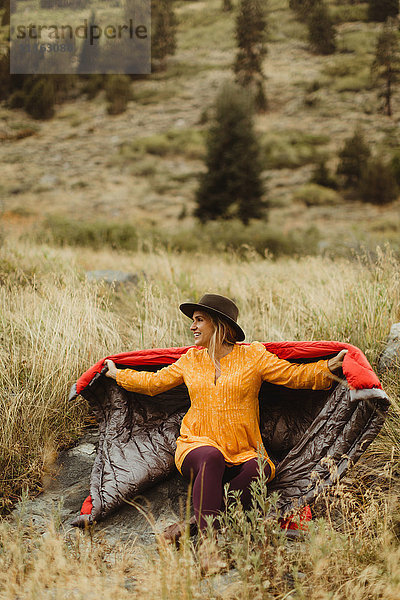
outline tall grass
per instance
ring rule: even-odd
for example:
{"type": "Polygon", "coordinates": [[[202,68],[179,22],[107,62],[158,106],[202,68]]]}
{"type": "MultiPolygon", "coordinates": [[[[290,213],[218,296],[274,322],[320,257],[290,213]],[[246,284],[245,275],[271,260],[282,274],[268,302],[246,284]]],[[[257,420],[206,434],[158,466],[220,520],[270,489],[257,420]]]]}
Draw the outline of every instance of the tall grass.
{"type": "Polygon", "coordinates": [[[3,503],[12,500],[28,482],[37,481],[52,450],[65,443],[80,431],[85,404],[70,405],[67,401],[68,389],[80,373],[101,357],[111,353],[137,348],[191,344],[188,320],[181,316],[177,307],[181,301],[199,298],[206,291],[216,291],[236,299],[241,311],[240,321],[247,335],[247,340],[334,339],[352,343],[361,348],[375,366],[391,324],[400,319],[400,278],[397,260],[388,252],[379,251],[377,259],[331,260],[314,257],[273,261],[263,259],[249,250],[245,259],[235,254],[175,254],[162,250],[155,253],[123,254],[106,250],[95,253],[89,250],[53,249],[16,243],[2,248],[0,255],[0,333],[2,340],[0,359],[0,401],[3,418],[0,424],[0,462],[3,472],[3,503]],[[95,264],[137,272],[140,277],[137,287],[116,292],[86,281],[79,260],[89,268],[95,264]]]}
{"type": "MultiPolygon", "coordinates": [[[[313,257],[270,260],[250,249],[245,253],[175,253],[164,250],[128,253],[109,249],[53,248],[9,239],[0,250],[0,425],[1,507],[8,507],[26,488],[37,489],[58,448],[78,437],[85,423],[86,407],[82,401],[67,403],[68,388],[85,369],[105,355],[140,348],[192,344],[188,320],[179,313],[179,302],[199,298],[204,292],[215,291],[235,298],[240,308],[240,322],[249,340],[334,339],[359,345],[375,367],[392,322],[400,320],[400,286],[399,263],[388,249],[350,260],[313,257]],[[98,267],[136,272],[140,279],[135,287],[114,289],[87,282],[83,272],[98,267]]],[[[111,548],[99,534],[92,537],[78,531],[61,532],[53,525],[44,537],[21,522],[0,521],[0,598],[109,598],[184,599],[195,598],[340,600],[394,599],[400,598],[398,482],[400,409],[398,373],[389,370],[382,380],[392,400],[391,416],[359,467],[322,502],[320,514],[303,543],[288,544],[268,514],[270,499],[261,499],[251,528],[237,505],[225,517],[218,546],[222,562],[236,569],[228,575],[203,578],[192,544],[187,539],[180,549],[145,547],[135,544],[111,548]]]]}
{"type": "Polygon", "coordinates": [[[82,281],[74,270],[73,257],[67,252],[62,256],[49,250],[31,249],[21,246],[11,250],[4,246],[0,254],[0,336],[2,340],[0,354],[0,409],[2,417],[0,424],[0,462],[2,478],[0,507],[12,503],[24,487],[38,485],[42,474],[57,448],[71,441],[81,430],[85,410],[83,404],[68,404],[68,387],[82,370],[82,365],[95,361],[99,354],[109,353],[112,348],[117,349],[121,343],[116,326],[118,318],[107,310],[106,299],[98,297],[96,288],[82,281]]]}

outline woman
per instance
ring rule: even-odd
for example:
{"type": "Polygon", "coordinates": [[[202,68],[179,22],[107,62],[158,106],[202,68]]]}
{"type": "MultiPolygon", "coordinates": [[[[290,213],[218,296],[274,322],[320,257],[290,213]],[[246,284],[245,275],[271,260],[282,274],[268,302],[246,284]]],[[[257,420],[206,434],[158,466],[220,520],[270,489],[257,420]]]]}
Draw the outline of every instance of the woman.
{"type": "MultiPolygon", "coordinates": [[[[205,530],[208,518],[214,521],[222,507],[224,484],[229,483],[229,490],[238,490],[244,509],[248,508],[251,500],[250,487],[252,481],[259,476],[257,456],[264,455],[266,480],[270,481],[275,476],[275,468],[263,445],[259,427],[259,414],[258,393],[263,380],[292,388],[329,389],[334,378],[332,374],[341,368],[346,349],[333,358],[308,364],[294,364],[278,358],[257,341],[247,346],[236,343],[244,340],[245,334],[237,322],[238,308],[231,299],[216,294],[206,294],[196,303],[182,303],[179,310],[192,319],[191,329],[195,346],[191,348],[174,363],[156,372],[138,372],[131,369],[119,370],[111,360],[106,361],[108,369],[107,376],[115,379],[117,384],[130,391],[154,395],[185,383],[191,400],[191,407],[183,418],[175,456],[176,466],[183,476],[193,482],[192,499],[198,529],[205,530]]],[[[172,529],[165,535],[176,538],[182,532],[172,529]]]]}

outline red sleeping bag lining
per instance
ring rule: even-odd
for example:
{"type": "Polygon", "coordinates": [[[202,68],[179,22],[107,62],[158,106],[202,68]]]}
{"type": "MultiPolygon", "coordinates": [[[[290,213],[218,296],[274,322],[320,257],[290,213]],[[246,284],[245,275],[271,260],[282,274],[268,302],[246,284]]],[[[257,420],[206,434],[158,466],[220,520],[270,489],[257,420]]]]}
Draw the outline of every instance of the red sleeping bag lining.
{"type": "MultiPolygon", "coordinates": [[[[343,372],[348,384],[351,389],[364,389],[377,388],[382,389],[380,382],[362,351],[353,345],[332,341],[291,341],[289,342],[279,342],[263,343],[267,350],[282,359],[291,360],[313,359],[317,360],[321,357],[337,353],[344,349],[348,350],[343,363],[343,372]]],[[[123,353],[107,357],[99,361],[84,373],[77,381],[76,388],[78,394],[89,384],[95,375],[101,372],[105,359],[110,359],[119,365],[130,367],[150,365],[167,365],[173,363],[192,346],[144,350],[123,353]]]]}

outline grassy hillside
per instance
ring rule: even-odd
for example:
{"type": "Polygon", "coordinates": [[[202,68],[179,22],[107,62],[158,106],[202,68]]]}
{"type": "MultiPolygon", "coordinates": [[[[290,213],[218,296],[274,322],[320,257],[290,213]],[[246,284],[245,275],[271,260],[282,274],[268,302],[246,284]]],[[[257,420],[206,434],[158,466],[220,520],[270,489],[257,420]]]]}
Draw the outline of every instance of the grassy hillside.
{"type": "MultiPolygon", "coordinates": [[[[168,60],[168,69],[132,83],[132,99],[125,114],[108,116],[103,92],[90,102],[81,96],[57,107],[55,118],[47,122],[33,121],[22,111],[0,107],[0,134],[3,139],[0,154],[2,169],[3,227],[25,231],[48,215],[58,215],[83,221],[104,220],[117,223],[129,223],[141,231],[144,227],[162,229],[166,237],[180,233],[193,237],[194,196],[199,174],[204,170],[205,137],[211,118],[210,108],[222,82],[232,76],[232,65],[235,55],[235,12],[226,13],[221,10],[221,0],[176,2],[176,11],[179,22],[176,55],[168,60]]],[[[356,194],[335,193],[308,185],[316,164],[324,158],[332,174],[338,166],[337,153],[358,124],[362,127],[373,152],[387,158],[399,149],[398,130],[400,111],[400,92],[395,90],[393,118],[382,115],[380,96],[369,73],[381,24],[365,22],[366,4],[347,5],[331,0],[330,5],[337,27],[337,53],[327,56],[315,55],[310,49],[305,25],[297,21],[286,0],[268,0],[269,32],[268,53],[264,64],[269,110],[255,119],[263,154],[266,197],[270,205],[268,228],[283,239],[295,235],[300,239],[307,239],[310,225],[314,226],[318,238],[311,252],[329,251],[349,254],[349,248],[372,247],[386,239],[397,247],[400,227],[399,201],[380,207],[362,203],[356,194]]]]}

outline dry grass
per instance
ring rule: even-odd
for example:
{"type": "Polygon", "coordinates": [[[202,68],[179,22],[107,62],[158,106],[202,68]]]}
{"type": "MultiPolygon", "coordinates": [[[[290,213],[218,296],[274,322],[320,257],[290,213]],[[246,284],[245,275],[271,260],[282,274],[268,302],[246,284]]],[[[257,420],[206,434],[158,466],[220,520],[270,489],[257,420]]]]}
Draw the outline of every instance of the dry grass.
{"type": "MultiPolygon", "coordinates": [[[[250,251],[246,254],[174,254],[168,251],[121,253],[117,251],[42,247],[15,240],[5,241],[0,253],[0,396],[2,420],[0,426],[0,458],[2,477],[2,506],[8,506],[29,484],[37,489],[57,449],[79,435],[85,420],[85,404],[66,402],[69,387],[81,372],[104,355],[139,348],[191,344],[188,324],[176,308],[182,300],[196,299],[206,291],[216,291],[236,298],[241,310],[240,322],[249,340],[334,339],[350,342],[362,348],[375,366],[391,324],[400,319],[400,287],[399,264],[388,249],[353,261],[318,257],[272,261],[250,251]],[[140,280],[134,288],[115,290],[87,283],[83,271],[101,267],[136,272],[140,280]]],[[[189,540],[178,551],[134,544],[111,548],[98,534],[93,538],[79,531],[59,531],[57,521],[43,537],[32,527],[4,519],[0,524],[0,597],[6,600],[42,598],[111,598],[182,599],[199,598],[307,600],[394,600],[400,597],[398,483],[400,406],[398,400],[399,384],[395,372],[388,372],[383,382],[393,401],[391,416],[361,465],[324,500],[320,515],[303,543],[287,544],[273,521],[264,518],[271,501],[258,490],[259,506],[251,517],[254,526],[250,526],[237,506],[226,515],[219,547],[223,560],[236,569],[223,576],[203,578],[189,540]]]]}
{"type": "Polygon", "coordinates": [[[82,365],[95,361],[99,352],[106,353],[122,344],[118,334],[117,318],[107,309],[106,299],[98,297],[96,288],[83,283],[74,269],[74,257],[67,252],[62,255],[37,248],[30,252],[23,245],[10,251],[5,246],[0,253],[0,334],[2,342],[0,355],[1,381],[0,403],[2,418],[0,425],[0,460],[2,476],[2,490],[0,507],[12,502],[26,485],[36,485],[56,449],[78,434],[81,428],[84,404],[70,405],[67,400],[69,386],[82,370],[82,365]]]}
{"type": "MultiPolygon", "coordinates": [[[[253,507],[246,517],[239,505],[233,502],[221,518],[221,529],[218,535],[218,563],[227,565],[221,573],[203,577],[197,560],[198,550],[190,540],[185,539],[179,550],[162,545],[148,546],[122,544],[111,549],[100,535],[93,536],[80,530],[59,532],[55,520],[44,535],[39,535],[34,528],[17,523],[12,526],[4,521],[0,525],[0,593],[2,598],[27,600],[32,598],[77,599],[106,597],[112,599],[136,598],[140,600],[181,600],[210,598],[230,600],[376,600],[398,600],[400,593],[399,561],[400,557],[397,498],[393,490],[384,493],[379,488],[368,490],[359,498],[339,484],[326,502],[328,509],[323,517],[312,522],[308,535],[301,541],[289,542],[269,514],[275,498],[267,498],[265,485],[258,481],[254,486],[253,507]]],[[[210,532],[208,539],[210,544],[214,536],[210,532]]],[[[388,464],[388,474],[395,464],[388,464]]]]}

